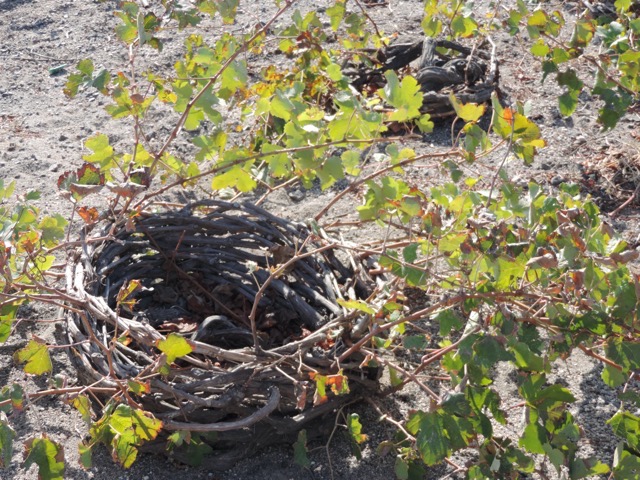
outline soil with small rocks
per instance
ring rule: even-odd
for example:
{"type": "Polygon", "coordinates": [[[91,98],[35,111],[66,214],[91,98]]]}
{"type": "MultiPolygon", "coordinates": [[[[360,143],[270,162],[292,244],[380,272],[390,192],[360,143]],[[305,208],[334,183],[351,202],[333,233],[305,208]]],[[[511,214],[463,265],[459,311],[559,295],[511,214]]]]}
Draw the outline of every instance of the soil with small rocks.
{"type": "MultiPolygon", "coordinates": [[[[69,214],[72,206],[58,195],[56,183],[61,173],[78,167],[87,151],[83,143],[98,131],[108,135],[113,145],[123,148],[131,144],[131,130],[127,122],[113,120],[104,110],[107,100],[96,92],[85,92],[70,100],[62,92],[68,75],[79,60],[86,58],[114,72],[127,68],[127,50],[114,35],[118,2],[87,0],[0,0],[0,177],[7,183],[15,180],[19,194],[36,189],[43,194],[36,204],[43,212],[69,214]]],[[[177,465],[160,456],[141,455],[129,470],[116,465],[106,450],[98,447],[93,456],[94,467],[86,471],[80,465],[77,446],[88,430],[78,412],[59,398],[40,398],[9,418],[17,434],[12,462],[0,472],[0,478],[24,480],[37,478],[36,466],[24,468],[22,443],[42,433],[64,446],[66,466],[65,478],[102,480],[125,479],[161,480],[178,478],[231,480],[348,479],[386,480],[394,477],[394,456],[380,456],[375,450],[382,441],[392,438],[394,431],[369,404],[350,405],[347,410],[359,414],[368,438],[360,462],[350,452],[350,443],[339,427],[328,445],[326,439],[310,443],[311,467],[303,468],[294,463],[292,446],[284,445],[261,451],[226,472],[212,472],[202,468],[177,465]]],[[[525,183],[532,179],[552,189],[566,182],[576,182],[597,199],[605,213],[613,211],[632,194],[639,179],[633,178],[634,165],[640,165],[640,115],[632,110],[612,131],[602,132],[595,122],[597,103],[585,93],[574,116],[564,119],[557,107],[558,88],[550,78],[542,85],[540,71],[523,40],[496,34],[501,90],[511,100],[531,103],[531,117],[539,124],[547,145],[529,168],[516,161],[506,166],[510,176],[525,183]],[[619,172],[630,172],[627,179],[619,172]]],[[[618,409],[617,395],[600,380],[601,367],[582,355],[576,354],[556,364],[550,381],[563,381],[577,398],[570,410],[585,427],[580,454],[595,454],[610,463],[617,440],[605,422],[618,409]]],[[[33,304],[21,310],[14,334],[0,348],[0,387],[18,382],[28,393],[49,387],[49,379],[25,375],[12,361],[13,352],[24,346],[34,333],[51,343],[62,342],[59,312],[53,307],[33,304]]],[[[389,0],[385,3],[373,1],[367,11],[385,33],[421,34],[421,0],[389,0]]],[[[313,216],[340,190],[336,187],[325,192],[297,187],[275,195],[265,204],[276,214],[299,220],[313,216]]],[[[511,374],[506,368],[498,377],[496,385],[511,419],[508,433],[516,435],[521,427],[519,400],[511,374]]],[[[428,409],[428,399],[410,388],[394,397],[378,400],[384,411],[399,416],[411,409],[428,409]]],[[[639,202],[631,202],[610,221],[635,246],[639,243],[639,202]]],[[[438,123],[433,133],[410,145],[419,153],[451,145],[451,121],[438,123]]],[[[243,2],[234,28],[248,30],[274,9],[243,2]]],[[[141,59],[142,66],[168,71],[179,57],[180,47],[172,47],[161,54],[141,59]]],[[[54,371],[72,385],[78,380],[63,348],[53,350],[54,371]]],[[[443,175],[437,166],[410,167],[411,178],[426,185],[443,175]]],[[[315,8],[328,26],[325,12],[332,2],[303,0],[294,6],[303,10],[315,8]]],[[[564,1],[557,4],[570,22],[582,5],[577,1],[564,1]]],[[[350,195],[345,205],[337,206],[329,215],[348,214],[359,199],[350,195]]],[[[426,479],[439,479],[451,473],[450,467],[427,468],[426,479]]],[[[158,118],[156,135],[162,139],[170,128],[158,118]]],[[[502,160],[498,156],[484,160],[490,172],[502,160]]],[[[488,8],[488,2],[480,0],[474,8],[488,8]]],[[[453,458],[458,464],[466,461],[464,455],[453,458]]],[[[357,232],[345,231],[347,236],[357,237],[357,232]]],[[[348,8],[356,10],[356,5],[348,1],[348,8]]],[[[516,2],[504,1],[505,8],[516,2]]]]}

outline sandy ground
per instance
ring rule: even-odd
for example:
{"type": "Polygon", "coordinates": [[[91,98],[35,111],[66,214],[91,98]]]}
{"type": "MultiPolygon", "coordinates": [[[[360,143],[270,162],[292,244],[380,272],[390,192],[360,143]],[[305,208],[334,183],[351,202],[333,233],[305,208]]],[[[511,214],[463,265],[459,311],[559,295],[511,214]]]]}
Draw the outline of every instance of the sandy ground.
{"type": "MultiPolygon", "coordinates": [[[[68,214],[71,208],[59,198],[55,184],[61,172],[77,166],[86,152],[84,141],[96,132],[107,133],[115,145],[127,145],[130,135],[127,125],[110,119],[103,109],[104,97],[90,91],[70,101],[62,93],[66,75],[79,59],[92,58],[95,64],[116,71],[126,65],[126,51],[113,34],[115,1],[37,0],[0,0],[0,177],[7,181],[16,180],[18,193],[36,189],[43,193],[38,205],[44,211],[68,214]],[[65,64],[69,67],[60,74],[50,75],[49,68],[65,64]]],[[[87,431],[77,412],[57,398],[36,401],[10,420],[18,435],[11,465],[0,473],[0,478],[23,480],[37,478],[35,466],[26,471],[22,463],[22,442],[42,432],[65,447],[66,479],[173,479],[177,477],[212,479],[359,479],[380,480],[393,478],[394,458],[376,455],[376,445],[394,435],[387,425],[378,421],[378,414],[365,404],[348,407],[361,415],[369,436],[361,463],[348,454],[348,443],[338,434],[326,449],[323,441],[311,445],[312,467],[304,470],[294,464],[291,446],[268,449],[222,473],[176,465],[159,456],[143,456],[127,471],[114,464],[106,450],[98,450],[94,456],[95,467],[85,472],[78,463],[77,445],[87,431]]],[[[586,95],[572,119],[561,118],[555,103],[557,88],[549,82],[541,89],[539,73],[531,71],[525,45],[514,39],[502,38],[498,41],[503,88],[514,100],[531,101],[536,119],[548,144],[530,169],[519,165],[508,166],[511,175],[555,185],[563,181],[582,181],[581,165],[584,161],[599,162],[630,160],[639,150],[637,139],[639,115],[633,112],[611,132],[601,134],[594,122],[594,107],[586,95]]],[[[603,422],[617,409],[616,396],[601,384],[599,367],[577,355],[558,365],[554,374],[566,382],[578,399],[571,410],[589,427],[582,446],[586,455],[596,451],[605,461],[611,461],[615,440],[603,422]]],[[[0,387],[17,381],[29,392],[46,386],[47,379],[29,378],[12,364],[11,354],[25,343],[33,331],[53,343],[56,335],[55,323],[33,322],[59,318],[57,310],[35,304],[22,312],[22,322],[10,340],[0,347],[0,387]]],[[[389,5],[368,10],[387,32],[420,32],[421,1],[390,0],[389,5]]],[[[302,202],[294,204],[286,194],[278,195],[269,203],[274,212],[296,218],[312,214],[333,194],[310,192],[302,202]]],[[[424,406],[425,399],[411,390],[381,403],[392,412],[424,406]]],[[[631,241],[638,234],[638,206],[630,206],[614,223],[631,241]]],[[[448,144],[450,124],[443,124],[414,147],[419,151],[448,144]]],[[[63,350],[54,351],[55,370],[74,382],[76,378],[63,350]]],[[[506,373],[498,381],[505,406],[517,403],[513,385],[506,373]]],[[[238,25],[241,29],[261,18],[261,13],[243,1],[238,25]]],[[[168,49],[155,64],[159,68],[170,68],[179,51],[168,49]]],[[[617,199],[606,196],[607,184],[597,184],[593,192],[602,194],[603,206],[613,207],[617,199]]],[[[442,478],[447,470],[439,468],[428,471],[426,479],[442,478]]],[[[326,8],[329,2],[299,2],[302,7],[326,8]]],[[[569,17],[577,2],[566,1],[561,6],[569,17]]],[[[424,170],[415,169],[412,175],[428,177],[424,170]]],[[[514,418],[513,432],[518,428],[514,418]]]]}

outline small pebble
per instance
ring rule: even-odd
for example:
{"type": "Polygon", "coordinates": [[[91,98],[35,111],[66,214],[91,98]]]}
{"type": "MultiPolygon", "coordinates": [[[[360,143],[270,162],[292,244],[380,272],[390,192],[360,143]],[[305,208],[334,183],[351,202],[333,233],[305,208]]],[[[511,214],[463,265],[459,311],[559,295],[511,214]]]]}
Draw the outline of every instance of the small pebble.
{"type": "Polygon", "coordinates": [[[288,192],[288,195],[291,200],[295,202],[299,202],[303,200],[306,196],[304,191],[300,189],[295,189],[288,192]]]}
{"type": "Polygon", "coordinates": [[[557,187],[563,183],[567,182],[566,181],[566,180],[563,176],[557,175],[551,179],[551,185],[557,187]]]}
{"type": "Polygon", "coordinates": [[[541,169],[546,170],[550,170],[553,166],[550,162],[542,162],[541,165],[541,169]]]}

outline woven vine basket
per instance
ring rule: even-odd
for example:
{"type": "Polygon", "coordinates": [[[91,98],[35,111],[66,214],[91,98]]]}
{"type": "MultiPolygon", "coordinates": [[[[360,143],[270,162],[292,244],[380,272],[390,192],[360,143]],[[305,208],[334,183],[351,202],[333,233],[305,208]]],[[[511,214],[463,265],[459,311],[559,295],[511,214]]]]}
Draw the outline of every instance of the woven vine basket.
{"type": "MultiPolygon", "coordinates": [[[[382,280],[369,277],[367,265],[319,231],[277,217],[251,204],[206,201],[159,213],[143,213],[131,224],[95,226],[84,240],[82,249],[67,268],[67,288],[84,307],[69,310],[68,342],[75,345],[72,358],[84,382],[110,386],[127,379],[147,379],[151,392],[134,398],[137,403],[163,421],[164,436],[142,448],[166,453],[166,435],[176,430],[200,432],[214,450],[207,462],[211,468],[223,469],[265,445],[294,440],[300,429],[346,403],[356,401],[377,384],[377,370],[361,366],[363,358],[359,351],[343,356],[355,340],[354,326],[366,320],[347,313],[337,300],[367,298],[382,280]],[[194,347],[193,352],[171,363],[169,375],[156,373],[160,355],[156,343],[172,333],[184,336],[194,347]],[[324,402],[315,398],[317,375],[335,375],[340,371],[349,384],[337,396],[329,392],[324,402]],[[118,301],[118,296],[132,281],[139,282],[134,304],[118,301]],[[110,361],[96,341],[86,339],[97,339],[104,345],[115,345],[110,361]],[[257,295],[259,300],[254,313],[255,337],[249,318],[257,295]],[[279,275],[270,275],[282,265],[287,265],[279,275]],[[259,291],[269,278],[268,288],[259,291]],[[124,335],[128,341],[116,341],[124,335]]],[[[175,457],[188,454],[173,448],[175,457]]]]}
{"type": "Polygon", "coordinates": [[[493,93],[498,91],[499,80],[498,63],[495,45],[489,39],[476,47],[470,48],[453,41],[412,35],[402,35],[390,44],[377,50],[371,50],[363,57],[367,60],[355,63],[349,60],[343,65],[343,71],[355,88],[361,91],[374,89],[385,88],[387,84],[385,76],[388,71],[395,71],[401,78],[409,72],[421,87],[423,98],[421,113],[428,113],[432,119],[444,118],[457,115],[451,100],[452,95],[462,104],[473,103],[481,104],[489,101],[493,93]]]}

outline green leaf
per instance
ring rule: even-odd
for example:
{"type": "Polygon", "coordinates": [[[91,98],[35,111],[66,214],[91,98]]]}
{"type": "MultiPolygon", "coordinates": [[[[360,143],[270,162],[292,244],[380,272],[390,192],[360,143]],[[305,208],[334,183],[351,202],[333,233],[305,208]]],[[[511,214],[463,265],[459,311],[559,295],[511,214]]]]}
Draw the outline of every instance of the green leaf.
{"type": "Polygon", "coordinates": [[[499,342],[496,338],[488,335],[482,337],[474,344],[473,349],[475,353],[475,362],[485,368],[490,368],[500,361],[514,360],[512,356],[508,351],[507,353],[505,346],[499,342]]]}
{"type": "Polygon", "coordinates": [[[601,377],[605,384],[612,388],[615,388],[624,384],[627,380],[627,376],[620,370],[614,367],[605,364],[604,368],[601,374],[601,377]]]}
{"type": "Polygon", "coordinates": [[[406,459],[405,459],[397,455],[394,467],[394,472],[398,480],[409,480],[409,465],[406,459]]]}
{"type": "Polygon", "coordinates": [[[275,96],[271,99],[270,108],[271,114],[286,121],[290,121],[292,114],[296,110],[294,105],[289,98],[287,98],[281,91],[277,91],[275,96]]]}
{"type": "Polygon", "coordinates": [[[636,408],[640,408],[640,393],[639,393],[633,391],[629,390],[627,391],[618,393],[618,398],[622,401],[626,402],[630,402],[636,406],[636,408]]]}
{"type": "Polygon", "coordinates": [[[349,310],[353,309],[361,311],[368,314],[373,315],[376,313],[374,309],[370,307],[367,303],[362,300],[350,300],[338,299],[337,301],[339,305],[349,310]]]}
{"type": "Polygon", "coordinates": [[[637,479],[640,471],[640,456],[634,454],[625,450],[621,450],[618,461],[614,461],[614,472],[613,478],[617,480],[637,479]]]}
{"type": "Polygon", "coordinates": [[[531,47],[530,50],[533,55],[539,57],[544,57],[550,52],[550,48],[546,45],[542,39],[538,39],[531,47]]]}
{"type": "Polygon", "coordinates": [[[469,404],[466,398],[464,393],[453,393],[445,395],[443,402],[440,406],[444,411],[450,415],[455,415],[461,417],[466,417],[470,415],[471,409],[469,404]]]}
{"type": "Polygon", "coordinates": [[[402,254],[405,262],[410,263],[412,263],[416,261],[417,257],[417,250],[419,246],[419,243],[415,243],[403,248],[402,254]]]}
{"type": "Polygon", "coordinates": [[[568,87],[571,91],[575,91],[580,92],[584,85],[584,84],[577,76],[577,75],[574,69],[569,69],[564,72],[559,72],[557,75],[557,80],[559,85],[568,87]]]}
{"type": "Polygon", "coordinates": [[[342,163],[341,159],[339,157],[331,156],[324,161],[320,169],[317,170],[317,175],[321,183],[321,188],[323,191],[332,186],[335,182],[344,178],[342,163]]]}
{"type": "Polygon", "coordinates": [[[0,343],[4,343],[9,337],[12,331],[13,321],[16,315],[12,314],[8,315],[0,315],[0,343]]]}
{"type": "Polygon", "coordinates": [[[387,116],[387,121],[405,122],[420,116],[420,111],[423,101],[422,92],[418,83],[412,76],[407,76],[400,82],[395,72],[391,71],[384,72],[388,84],[382,89],[378,90],[380,96],[396,109],[387,116]]]}
{"type": "Polygon", "coordinates": [[[590,457],[585,459],[577,458],[572,459],[570,467],[570,478],[583,478],[591,476],[601,476],[610,472],[609,466],[601,462],[596,457],[590,457]]]}
{"type": "Polygon", "coordinates": [[[200,126],[201,122],[205,120],[205,115],[203,111],[197,107],[193,107],[189,112],[184,122],[184,129],[188,131],[192,131],[197,130],[200,126]]]}
{"type": "MultiPolygon", "coordinates": [[[[236,60],[230,63],[221,75],[221,83],[220,88],[217,93],[222,99],[228,99],[240,89],[242,89],[246,86],[248,79],[248,74],[245,62],[236,60]]],[[[211,100],[204,100],[209,104],[211,100]]]]}
{"type": "Polygon", "coordinates": [[[44,217],[40,222],[37,227],[42,233],[42,240],[45,246],[50,247],[56,246],[58,242],[64,238],[65,234],[65,229],[68,224],[67,220],[59,214],[55,214],[57,215],[44,217]]]}
{"type": "Polygon", "coordinates": [[[90,155],[84,155],[83,159],[92,163],[97,163],[104,168],[109,168],[113,162],[114,148],[110,146],[109,139],[105,134],[98,134],[86,140],[85,147],[94,152],[90,155]]]}
{"type": "Polygon", "coordinates": [[[428,339],[426,335],[408,335],[402,337],[402,341],[404,348],[414,350],[422,351],[427,347],[429,343],[428,339]]]}
{"type": "Polygon", "coordinates": [[[578,92],[574,91],[570,91],[564,93],[558,97],[559,101],[559,108],[560,112],[564,117],[568,117],[572,115],[575,111],[577,107],[578,103],[578,92]]]}
{"type": "Polygon", "coordinates": [[[535,354],[530,350],[529,345],[522,342],[518,342],[511,348],[515,358],[515,364],[520,368],[526,371],[539,372],[544,371],[544,362],[543,358],[535,354]]]}
{"type": "Polygon", "coordinates": [[[607,422],[611,427],[615,435],[624,439],[633,449],[638,450],[640,449],[640,418],[626,411],[619,411],[611,418],[607,422]]]}
{"type": "Polygon", "coordinates": [[[72,98],[76,96],[81,87],[94,87],[102,93],[107,94],[111,76],[109,72],[103,68],[94,74],[94,66],[91,60],[87,59],[80,61],[77,66],[78,72],[70,75],[63,91],[67,97],[72,98]]]}
{"type": "Polygon", "coordinates": [[[526,377],[520,386],[519,391],[523,398],[530,403],[535,403],[538,393],[542,388],[546,380],[546,376],[543,374],[533,374],[526,377]]]}
{"type": "Polygon", "coordinates": [[[549,18],[547,14],[542,10],[540,9],[533,12],[527,20],[527,25],[545,28],[548,22],[549,22],[549,18]]]}
{"type": "Polygon", "coordinates": [[[389,367],[389,371],[390,383],[392,387],[396,387],[400,385],[404,382],[404,378],[402,376],[398,371],[398,370],[390,366],[389,367]]]}
{"type": "Polygon", "coordinates": [[[586,48],[591,41],[596,30],[596,21],[589,19],[580,19],[575,22],[573,33],[569,44],[571,48],[586,48]]]}
{"type": "Polygon", "coordinates": [[[419,117],[416,123],[421,133],[427,134],[432,132],[435,124],[431,119],[430,114],[424,114],[419,117]]]}
{"type": "Polygon", "coordinates": [[[170,364],[174,362],[178,358],[190,354],[193,350],[193,345],[188,342],[182,335],[171,333],[163,340],[159,340],[157,343],[157,348],[167,355],[167,363],[170,364]]]}
{"type": "Polygon", "coordinates": [[[526,426],[523,435],[519,440],[518,444],[529,452],[543,455],[547,453],[544,447],[547,443],[546,434],[543,427],[536,423],[533,423],[526,426]]]}
{"type": "Polygon", "coordinates": [[[632,4],[632,0],[616,0],[614,4],[614,5],[616,9],[617,10],[621,12],[625,12],[629,10],[632,4]]]}
{"type": "Polygon", "coordinates": [[[235,21],[238,5],[239,7],[239,0],[217,0],[215,3],[217,11],[221,16],[225,24],[233,24],[235,21]]]}
{"type": "Polygon", "coordinates": [[[92,419],[91,403],[87,395],[81,394],[74,398],[72,402],[73,407],[77,409],[80,413],[82,417],[83,421],[89,425],[92,419]]]}
{"type": "Polygon", "coordinates": [[[346,5],[346,0],[336,0],[334,5],[326,9],[326,13],[329,17],[331,26],[333,31],[337,31],[344,17],[346,10],[345,3],[346,5]]]}
{"type": "Polygon", "coordinates": [[[576,401],[575,397],[571,393],[568,389],[558,384],[554,384],[540,391],[536,396],[536,403],[540,403],[547,400],[560,402],[567,403],[572,403],[576,401]]]}
{"type": "Polygon", "coordinates": [[[132,2],[124,2],[121,12],[116,12],[116,15],[122,20],[122,24],[116,26],[115,30],[118,37],[125,43],[130,44],[136,40],[138,35],[137,24],[137,18],[139,10],[137,5],[132,2]]]}
{"type": "Polygon", "coordinates": [[[617,364],[623,367],[623,373],[626,372],[640,369],[640,341],[624,341],[618,338],[615,338],[608,341],[605,347],[605,352],[607,357],[617,364]]]}
{"type": "Polygon", "coordinates": [[[19,350],[14,354],[14,358],[17,363],[26,363],[24,370],[26,374],[40,375],[46,373],[50,373],[52,370],[52,364],[47,345],[42,340],[34,338],[28,342],[27,346],[19,350]]]}
{"type": "Polygon", "coordinates": [[[211,135],[203,135],[196,137],[192,140],[192,143],[201,149],[196,154],[195,158],[197,161],[210,160],[214,159],[217,155],[221,154],[226,145],[227,137],[226,133],[220,129],[216,129],[211,135]]]}
{"type": "Polygon", "coordinates": [[[92,446],[88,444],[87,445],[84,441],[80,441],[78,445],[78,451],[80,459],[80,463],[84,469],[88,469],[92,468],[93,464],[92,459],[92,446]]]}
{"type": "Polygon", "coordinates": [[[30,439],[25,442],[25,468],[27,469],[35,463],[38,467],[38,480],[62,480],[64,477],[64,454],[63,447],[59,444],[50,440],[43,434],[42,438],[34,438],[30,439]]]}
{"type": "Polygon", "coordinates": [[[341,158],[343,165],[344,170],[346,174],[350,175],[355,176],[359,175],[361,169],[359,168],[361,156],[361,152],[356,150],[348,150],[342,153],[341,158]]]}
{"type": "Polygon", "coordinates": [[[150,386],[149,382],[144,382],[133,380],[128,380],[127,384],[129,391],[139,396],[150,393],[150,386]]]}
{"type": "Polygon", "coordinates": [[[464,326],[464,321],[460,315],[456,312],[449,309],[440,312],[433,317],[432,317],[434,321],[438,322],[440,326],[439,331],[441,336],[445,336],[450,334],[452,330],[458,330],[464,326]]]}
{"type": "Polygon", "coordinates": [[[293,444],[294,450],[294,462],[298,465],[304,468],[309,468],[311,465],[310,459],[308,458],[307,449],[307,436],[305,428],[304,429],[300,431],[299,430],[296,442],[293,444]]]}
{"type": "Polygon", "coordinates": [[[236,166],[222,173],[217,174],[212,180],[211,187],[214,190],[221,190],[225,188],[236,188],[241,192],[248,192],[254,190],[258,183],[245,171],[240,166],[236,166]]]}
{"type": "Polygon", "coordinates": [[[7,468],[10,464],[13,452],[13,441],[16,435],[16,433],[8,422],[7,416],[4,412],[0,412],[0,468],[7,468]]]}
{"type": "Polygon", "coordinates": [[[477,122],[484,114],[486,110],[486,104],[481,104],[471,103],[463,104],[459,102],[454,94],[451,94],[449,99],[456,112],[457,116],[466,122],[477,122]]]}
{"type": "MultiPolygon", "coordinates": [[[[280,178],[290,175],[292,168],[292,163],[287,153],[279,153],[266,156],[265,159],[269,166],[269,170],[272,176],[280,178]]],[[[276,145],[266,143],[262,145],[262,154],[268,154],[271,152],[279,151],[282,149],[276,145]]]]}
{"type": "Polygon", "coordinates": [[[478,24],[473,18],[460,15],[455,16],[451,22],[451,28],[455,36],[466,38],[474,36],[478,31],[478,24]]]}
{"type": "Polygon", "coordinates": [[[420,421],[416,438],[416,446],[424,463],[429,466],[435,465],[448,456],[449,452],[449,441],[445,433],[441,417],[436,411],[422,414],[420,421]]]}

